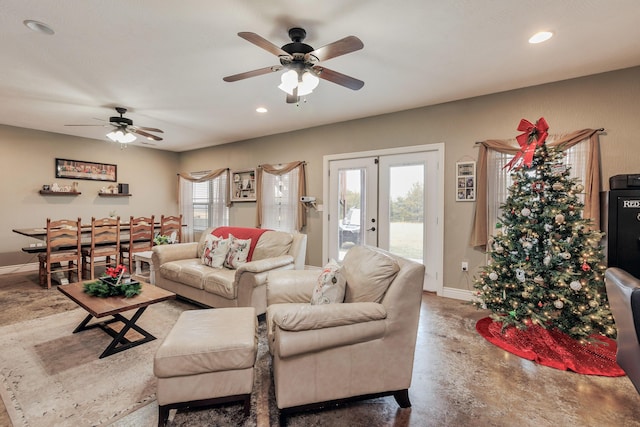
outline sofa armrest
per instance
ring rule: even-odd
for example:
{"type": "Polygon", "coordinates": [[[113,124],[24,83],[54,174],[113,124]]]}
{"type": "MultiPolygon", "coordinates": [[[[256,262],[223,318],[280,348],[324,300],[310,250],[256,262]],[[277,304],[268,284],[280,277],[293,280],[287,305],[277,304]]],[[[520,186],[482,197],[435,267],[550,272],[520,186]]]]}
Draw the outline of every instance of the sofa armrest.
{"type": "Polygon", "coordinates": [[[269,258],[247,262],[242,264],[237,268],[237,273],[235,274],[240,274],[244,272],[259,273],[275,269],[281,268],[293,263],[293,257],[290,255],[283,255],[277,257],[269,258]]]}
{"type": "Polygon", "coordinates": [[[267,284],[267,306],[274,304],[291,303],[309,303],[314,289],[317,284],[321,270],[287,270],[285,271],[274,271],[269,273],[267,284]]]}
{"type": "Polygon", "coordinates": [[[197,252],[198,242],[189,242],[187,243],[181,243],[166,245],[158,245],[153,247],[152,261],[155,267],[158,268],[163,264],[167,262],[184,259],[197,258],[197,252]]]}
{"type": "Polygon", "coordinates": [[[358,303],[327,304],[317,305],[282,304],[273,308],[271,312],[272,320],[274,325],[286,331],[303,331],[349,325],[378,320],[382,320],[386,318],[386,310],[382,304],[370,302],[360,302],[358,303]]]}

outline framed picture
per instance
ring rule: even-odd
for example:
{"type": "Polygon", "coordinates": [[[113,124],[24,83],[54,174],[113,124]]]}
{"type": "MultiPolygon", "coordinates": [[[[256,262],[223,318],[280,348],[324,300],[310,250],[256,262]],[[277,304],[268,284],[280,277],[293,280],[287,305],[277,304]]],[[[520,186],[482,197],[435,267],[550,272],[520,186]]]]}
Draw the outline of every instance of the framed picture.
{"type": "Polygon", "coordinates": [[[468,162],[456,162],[456,201],[476,201],[476,161],[470,161],[468,162]]]}
{"type": "Polygon", "coordinates": [[[117,182],[117,165],[65,159],[55,158],[55,178],[71,179],[92,180],[113,182],[117,182]]]}

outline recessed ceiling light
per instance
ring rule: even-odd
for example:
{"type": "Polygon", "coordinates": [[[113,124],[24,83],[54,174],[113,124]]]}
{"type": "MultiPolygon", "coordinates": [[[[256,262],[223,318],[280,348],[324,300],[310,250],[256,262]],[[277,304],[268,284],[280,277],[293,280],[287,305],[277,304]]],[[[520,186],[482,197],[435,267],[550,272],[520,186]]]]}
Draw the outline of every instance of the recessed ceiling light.
{"type": "Polygon", "coordinates": [[[26,20],[22,22],[26,26],[32,31],[48,35],[52,35],[54,34],[54,30],[44,23],[32,20],[26,20]]]}
{"type": "Polygon", "coordinates": [[[263,107],[258,107],[257,109],[256,107],[256,112],[261,113],[266,113],[268,112],[267,108],[263,107]]]}
{"type": "Polygon", "coordinates": [[[528,40],[530,44],[535,44],[544,42],[550,39],[553,35],[553,33],[549,31],[542,31],[537,33],[532,36],[528,40]]]}

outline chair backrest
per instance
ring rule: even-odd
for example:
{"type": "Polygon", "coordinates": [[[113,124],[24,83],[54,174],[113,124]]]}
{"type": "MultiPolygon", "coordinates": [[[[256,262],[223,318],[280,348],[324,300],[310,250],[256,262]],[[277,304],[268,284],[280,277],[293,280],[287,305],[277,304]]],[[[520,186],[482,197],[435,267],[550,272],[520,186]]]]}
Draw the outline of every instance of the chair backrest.
{"type": "Polygon", "coordinates": [[[136,241],[136,248],[140,250],[152,250],[154,234],[154,217],[153,215],[149,217],[130,217],[129,226],[129,239],[130,247],[132,250],[136,241]],[[148,248],[144,249],[147,245],[142,244],[148,242],[148,248]]]}
{"type": "Polygon", "coordinates": [[[51,252],[61,249],[76,249],[80,254],[81,248],[81,217],[76,220],[77,221],[64,219],[58,220],[52,220],[47,217],[46,236],[46,240],[47,256],[50,256],[51,252]]]}
{"type": "Polygon", "coordinates": [[[177,243],[181,242],[182,222],[182,215],[174,216],[167,216],[161,215],[160,228],[160,235],[168,237],[173,241],[170,243],[177,243]]]}
{"type": "Polygon", "coordinates": [[[625,372],[640,394],[640,280],[620,268],[608,268],[605,273],[605,282],[609,303],[615,322],[617,330],[617,354],[616,358],[619,365],[625,372]]]}
{"type": "Polygon", "coordinates": [[[116,218],[103,218],[97,219],[92,216],[91,225],[91,247],[93,251],[96,246],[107,244],[114,244],[119,250],[120,242],[120,216],[116,218]]]}

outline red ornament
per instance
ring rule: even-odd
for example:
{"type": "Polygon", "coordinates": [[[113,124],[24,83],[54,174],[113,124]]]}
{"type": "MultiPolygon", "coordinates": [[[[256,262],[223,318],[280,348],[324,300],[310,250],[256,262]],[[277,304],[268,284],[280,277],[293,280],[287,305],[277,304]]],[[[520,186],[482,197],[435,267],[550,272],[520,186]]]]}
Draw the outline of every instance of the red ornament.
{"type": "Polygon", "coordinates": [[[540,301],[539,300],[538,305],[539,307],[543,307],[543,303],[540,301]]]}
{"type": "Polygon", "coordinates": [[[535,192],[542,192],[544,189],[544,182],[542,181],[537,181],[532,184],[532,190],[535,192]]]}
{"type": "Polygon", "coordinates": [[[581,267],[583,271],[590,271],[591,269],[591,267],[585,262],[584,262],[581,267]]]}

